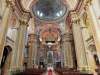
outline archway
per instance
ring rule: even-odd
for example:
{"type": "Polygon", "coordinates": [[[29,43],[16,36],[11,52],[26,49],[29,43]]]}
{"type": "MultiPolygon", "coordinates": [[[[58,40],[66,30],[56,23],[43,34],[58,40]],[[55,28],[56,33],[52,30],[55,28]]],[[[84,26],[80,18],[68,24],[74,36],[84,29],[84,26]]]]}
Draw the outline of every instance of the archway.
{"type": "Polygon", "coordinates": [[[9,46],[5,46],[4,48],[4,52],[3,52],[1,64],[0,69],[1,67],[1,73],[2,75],[9,74],[10,74],[10,70],[11,60],[12,54],[11,56],[12,48],[9,46]]]}

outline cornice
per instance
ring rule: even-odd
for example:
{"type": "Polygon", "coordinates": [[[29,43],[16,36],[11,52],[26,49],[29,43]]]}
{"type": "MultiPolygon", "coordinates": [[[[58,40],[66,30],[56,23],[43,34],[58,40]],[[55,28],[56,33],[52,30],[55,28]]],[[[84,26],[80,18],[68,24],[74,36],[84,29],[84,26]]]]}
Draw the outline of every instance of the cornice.
{"type": "MultiPolygon", "coordinates": [[[[29,18],[31,18],[31,16],[30,12],[26,11],[22,6],[21,4],[21,0],[15,0],[15,5],[17,10],[15,11],[18,11],[20,15],[20,16],[22,19],[22,15],[26,14],[30,17],[29,18]]],[[[30,19],[28,19],[28,20],[29,20],[30,19]]]]}

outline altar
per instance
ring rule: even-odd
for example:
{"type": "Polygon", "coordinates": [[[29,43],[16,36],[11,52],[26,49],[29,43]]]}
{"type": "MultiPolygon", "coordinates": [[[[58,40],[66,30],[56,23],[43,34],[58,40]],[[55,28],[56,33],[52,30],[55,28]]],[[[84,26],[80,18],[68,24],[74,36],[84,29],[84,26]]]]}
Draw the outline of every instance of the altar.
{"type": "Polygon", "coordinates": [[[52,64],[48,64],[50,65],[47,65],[47,70],[54,70],[54,68],[52,64]]]}

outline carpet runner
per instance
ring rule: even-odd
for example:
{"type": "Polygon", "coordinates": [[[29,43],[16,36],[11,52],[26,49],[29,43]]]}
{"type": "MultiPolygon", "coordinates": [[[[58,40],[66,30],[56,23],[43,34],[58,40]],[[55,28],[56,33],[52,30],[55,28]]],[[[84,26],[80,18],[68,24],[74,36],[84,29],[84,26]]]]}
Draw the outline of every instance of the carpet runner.
{"type": "Polygon", "coordinates": [[[52,72],[52,70],[49,70],[48,75],[53,75],[52,72]]]}

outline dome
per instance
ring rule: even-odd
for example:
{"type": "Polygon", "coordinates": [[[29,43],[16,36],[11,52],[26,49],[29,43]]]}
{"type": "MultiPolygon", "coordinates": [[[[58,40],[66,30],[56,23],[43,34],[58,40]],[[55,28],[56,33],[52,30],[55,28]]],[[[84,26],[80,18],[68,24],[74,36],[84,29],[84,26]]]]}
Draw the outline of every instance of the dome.
{"type": "Polygon", "coordinates": [[[40,0],[36,2],[32,7],[33,14],[38,18],[43,20],[50,21],[57,20],[64,16],[66,14],[67,8],[66,4],[63,4],[65,3],[60,0],[40,0]]]}

